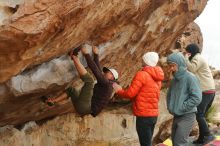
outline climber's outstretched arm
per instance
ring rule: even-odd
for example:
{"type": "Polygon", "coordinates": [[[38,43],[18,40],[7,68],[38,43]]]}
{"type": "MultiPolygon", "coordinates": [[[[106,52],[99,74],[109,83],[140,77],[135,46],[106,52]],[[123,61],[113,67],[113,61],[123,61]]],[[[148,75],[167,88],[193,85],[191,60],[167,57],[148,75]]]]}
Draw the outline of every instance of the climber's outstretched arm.
{"type": "Polygon", "coordinates": [[[102,69],[99,61],[99,50],[96,46],[92,46],[92,50],[94,57],[94,61],[97,66],[102,73],[102,69]]]}
{"type": "Polygon", "coordinates": [[[96,64],[89,54],[89,52],[87,48],[86,47],[82,47],[84,48],[81,48],[81,51],[85,58],[87,62],[89,68],[90,68],[97,80],[97,82],[104,84],[108,83],[109,82],[104,76],[102,72],[96,64]]]}
{"type": "Polygon", "coordinates": [[[78,72],[80,77],[86,74],[87,74],[87,70],[85,68],[81,63],[77,55],[74,55],[73,51],[70,52],[70,57],[71,57],[73,61],[77,71],[78,72]]]}
{"type": "MultiPolygon", "coordinates": [[[[80,77],[85,76],[83,75],[87,74],[87,70],[85,68],[81,63],[77,55],[72,55],[74,54],[72,50],[70,53],[70,57],[71,57],[73,61],[77,71],[78,72],[80,77]]],[[[48,98],[46,102],[52,102],[56,103],[54,102],[59,102],[68,98],[68,96],[66,92],[63,93],[56,97],[50,98],[48,98]]]]}

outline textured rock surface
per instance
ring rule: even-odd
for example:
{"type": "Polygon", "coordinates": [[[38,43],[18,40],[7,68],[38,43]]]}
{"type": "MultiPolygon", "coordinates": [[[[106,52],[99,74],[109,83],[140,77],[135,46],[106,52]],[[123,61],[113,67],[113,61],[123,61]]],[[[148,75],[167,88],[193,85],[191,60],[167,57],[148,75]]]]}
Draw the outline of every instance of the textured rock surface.
{"type": "Polygon", "coordinates": [[[212,72],[213,75],[215,79],[220,79],[220,70],[213,69],[212,72]]]}
{"type": "MultiPolygon", "coordinates": [[[[165,53],[178,52],[185,52],[185,47],[189,44],[193,43],[198,44],[198,45],[201,49],[202,52],[203,40],[202,33],[198,25],[194,22],[193,22],[189,24],[185,27],[185,28],[182,34],[177,37],[175,41],[172,42],[169,48],[169,49],[170,50],[165,53]]],[[[166,61],[166,56],[167,56],[166,54],[162,56],[160,61],[161,63],[160,65],[162,66],[164,71],[165,71],[165,76],[166,80],[170,78],[169,75],[170,74],[166,74],[167,66],[168,68],[166,61]]]]}
{"type": "Polygon", "coordinates": [[[214,123],[218,123],[220,127],[220,105],[219,107],[220,103],[220,80],[218,79],[219,80],[215,80],[216,86],[216,94],[213,104],[215,107],[216,111],[212,117],[211,118],[214,123]]]}
{"type": "Polygon", "coordinates": [[[60,55],[64,54],[72,48],[84,42],[89,41],[98,44],[104,43],[113,39],[121,40],[110,47],[109,51],[105,52],[105,56],[113,55],[113,50],[118,53],[121,49],[126,50],[131,50],[128,52],[132,52],[137,48],[146,48],[149,50],[155,50],[159,51],[165,49],[172,39],[176,38],[177,35],[181,33],[182,29],[199,15],[203,9],[207,1],[190,0],[186,1],[173,0],[175,1],[166,0],[150,1],[149,0],[141,1],[136,0],[134,1],[127,0],[123,1],[113,0],[108,1],[78,0],[80,1],[70,0],[65,1],[59,0],[48,0],[30,1],[26,0],[23,4],[19,5],[17,11],[6,20],[0,28],[0,46],[1,50],[0,59],[1,63],[0,74],[0,81],[3,82],[22,71],[26,68],[43,62],[60,55]]]}
{"type": "Polygon", "coordinates": [[[201,13],[205,6],[207,1],[189,0],[184,1],[174,0],[162,0],[152,1],[146,0],[142,1],[136,0],[132,1],[128,0],[122,1],[114,0],[104,1],[100,0],[96,1],[90,0],[69,0],[65,1],[59,0],[44,0],[32,1],[26,0],[17,5],[13,5],[3,6],[6,8],[15,7],[4,21],[0,27],[0,82],[3,82],[0,86],[0,126],[8,124],[18,124],[32,120],[37,120],[73,111],[71,103],[67,101],[53,107],[50,111],[48,107],[41,103],[39,97],[45,94],[57,94],[58,91],[62,91],[66,86],[72,82],[74,87],[79,87],[80,83],[75,77],[74,68],[64,55],[72,48],[80,44],[90,42],[98,46],[101,50],[101,56],[102,64],[114,67],[119,70],[120,76],[120,81],[123,86],[127,86],[136,71],[140,68],[141,64],[140,60],[143,53],[147,51],[155,51],[159,52],[161,56],[165,56],[172,46],[176,39],[183,31],[186,26],[191,22],[201,13]],[[52,59],[54,60],[47,62],[52,59]]]}
{"type": "MultiPolygon", "coordinates": [[[[38,145],[49,146],[51,145],[56,146],[64,145],[75,146],[107,146],[111,145],[118,146],[139,146],[135,125],[135,118],[132,114],[130,105],[120,106],[115,106],[114,104],[114,108],[110,107],[103,111],[98,117],[94,118],[89,115],[82,118],[77,115],[73,113],[60,116],[46,122],[40,121],[36,123],[34,122],[29,122],[22,126],[18,126],[15,128],[12,126],[5,126],[0,129],[0,146],[9,146],[13,145],[20,146],[38,145]]],[[[164,127],[159,126],[165,121],[171,119],[171,115],[169,115],[166,106],[166,102],[165,93],[161,92],[160,108],[160,114],[155,130],[155,134],[164,127]]]]}
{"type": "Polygon", "coordinates": [[[182,34],[180,35],[175,43],[175,47],[173,48],[178,49],[181,51],[185,51],[186,46],[191,43],[196,43],[202,50],[203,44],[203,39],[201,31],[199,27],[196,23],[190,23],[186,28],[182,34]]]}
{"type": "Polygon", "coordinates": [[[14,128],[11,126],[7,126],[0,128],[0,146],[10,146],[14,145],[19,146],[29,146],[33,145],[40,146],[98,146],[107,146],[111,145],[118,146],[137,146],[139,145],[136,132],[135,131],[135,119],[129,111],[125,108],[120,108],[120,110],[114,110],[102,113],[99,117],[95,118],[89,115],[82,118],[74,114],[67,114],[56,118],[47,122],[42,125],[38,125],[34,122],[29,122],[23,127],[19,129],[14,128]]]}

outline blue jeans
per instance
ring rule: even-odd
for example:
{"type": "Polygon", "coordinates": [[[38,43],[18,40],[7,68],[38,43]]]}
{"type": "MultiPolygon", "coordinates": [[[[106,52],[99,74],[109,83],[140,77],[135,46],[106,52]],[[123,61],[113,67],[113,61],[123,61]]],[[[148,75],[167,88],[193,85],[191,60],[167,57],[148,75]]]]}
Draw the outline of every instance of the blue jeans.
{"type": "Polygon", "coordinates": [[[140,145],[143,146],[152,146],[152,138],[156,122],[157,122],[157,117],[136,117],[136,128],[139,139],[140,145]]]}
{"type": "Polygon", "coordinates": [[[208,127],[208,125],[206,121],[205,116],[208,110],[211,106],[215,96],[215,93],[210,94],[204,93],[202,95],[202,102],[198,105],[197,109],[198,111],[196,115],[196,119],[198,123],[199,127],[199,139],[203,139],[204,136],[208,136],[210,135],[210,131],[208,127]]]}

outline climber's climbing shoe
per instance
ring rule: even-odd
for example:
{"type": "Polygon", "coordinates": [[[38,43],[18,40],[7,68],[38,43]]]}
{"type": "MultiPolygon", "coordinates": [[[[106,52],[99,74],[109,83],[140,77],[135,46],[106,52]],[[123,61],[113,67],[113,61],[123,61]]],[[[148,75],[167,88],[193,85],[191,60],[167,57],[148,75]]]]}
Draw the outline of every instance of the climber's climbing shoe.
{"type": "Polygon", "coordinates": [[[56,102],[48,101],[49,97],[45,96],[43,96],[42,95],[41,100],[49,106],[53,106],[55,103],[56,102]]]}

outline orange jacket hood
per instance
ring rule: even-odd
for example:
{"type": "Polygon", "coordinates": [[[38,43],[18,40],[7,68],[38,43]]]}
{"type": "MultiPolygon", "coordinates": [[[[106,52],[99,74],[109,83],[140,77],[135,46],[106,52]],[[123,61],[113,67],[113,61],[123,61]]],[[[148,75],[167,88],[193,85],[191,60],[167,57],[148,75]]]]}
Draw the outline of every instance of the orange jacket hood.
{"type": "Polygon", "coordinates": [[[162,68],[158,66],[154,67],[148,66],[144,66],[146,67],[143,67],[142,71],[146,71],[149,75],[151,75],[152,78],[156,81],[160,81],[164,80],[164,73],[162,69],[160,69],[162,68]]]}

